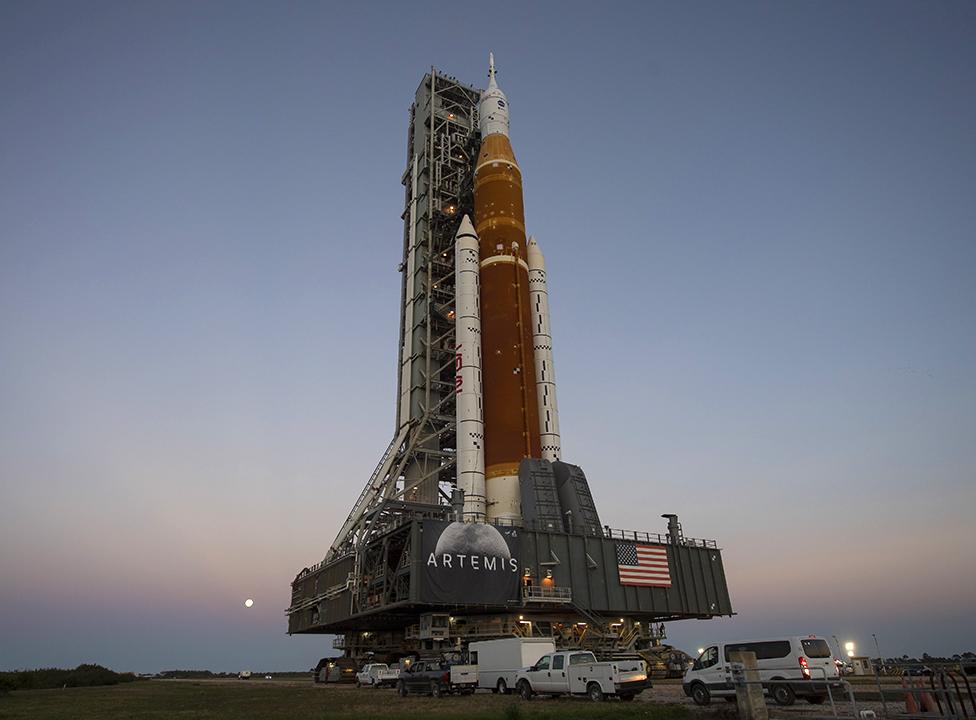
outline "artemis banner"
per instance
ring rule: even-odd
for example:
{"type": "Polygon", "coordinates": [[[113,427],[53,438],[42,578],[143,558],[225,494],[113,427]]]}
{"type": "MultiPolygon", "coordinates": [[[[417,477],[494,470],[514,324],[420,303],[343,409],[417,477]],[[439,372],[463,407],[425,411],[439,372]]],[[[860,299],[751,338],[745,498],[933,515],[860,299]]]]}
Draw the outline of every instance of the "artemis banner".
{"type": "Polygon", "coordinates": [[[501,527],[480,523],[425,521],[422,526],[423,539],[422,543],[425,585],[424,601],[441,604],[465,603],[495,605],[503,605],[519,599],[519,528],[501,527]]]}

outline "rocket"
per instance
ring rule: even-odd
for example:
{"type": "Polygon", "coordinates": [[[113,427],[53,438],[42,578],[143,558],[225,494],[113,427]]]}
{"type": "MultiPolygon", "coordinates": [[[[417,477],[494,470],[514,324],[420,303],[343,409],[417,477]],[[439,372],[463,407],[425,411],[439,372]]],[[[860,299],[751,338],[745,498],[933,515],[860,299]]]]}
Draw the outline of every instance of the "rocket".
{"type": "Polygon", "coordinates": [[[455,237],[455,372],[457,419],[457,485],[464,493],[463,518],[465,522],[484,522],[486,518],[483,403],[481,361],[480,279],[480,262],[478,238],[469,218],[465,214],[455,237]]]}
{"type": "Polygon", "coordinates": [[[474,168],[474,227],[465,215],[456,235],[456,339],[458,348],[456,357],[458,486],[465,491],[464,520],[521,524],[521,493],[517,471],[523,458],[559,459],[560,447],[544,258],[535,241],[526,239],[521,174],[509,137],[509,111],[507,98],[496,83],[493,55],[489,55],[489,85],[481,95],[479,108],[482,143],[474,168]],[[473,261],[477,246],[477,268],[473,261]]]}
{"type": "Polygon", "coordinates": [[[551,461],[559,460],[561,456],[561,441],[559,429],[555,379],[550,328],[547,282],[544,257],[535,239],[531,236],[528,241],[528,260],[534,355],[536,372],[536,383],[540,424],[541,454],[542,458],[551,461]]]}

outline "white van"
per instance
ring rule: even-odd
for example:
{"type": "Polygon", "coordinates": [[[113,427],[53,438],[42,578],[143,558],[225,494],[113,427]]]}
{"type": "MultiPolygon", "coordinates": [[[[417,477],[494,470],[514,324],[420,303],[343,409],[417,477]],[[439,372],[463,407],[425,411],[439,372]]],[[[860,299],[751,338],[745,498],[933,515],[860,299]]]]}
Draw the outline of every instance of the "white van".
{"type": "Polygon", "coordinates": [[[830,683],[830,692],[836,694],[843,690],[838,670],[826,639],[812,635],[766,640],[723,643],[706,648],[683,678],[684,693],[693,699],[696,704],[707,705],[712,697],[722,697],[734,701],[735,691],[731,670],[730,653],[736,651],[755,652],[764,690],[780,705],[791,705],[797,697],[803,697],[813,704],[821,704],[826,700],[830,683]]]}
{"type": "Polygon", "coordinates": [[[494,692],[507,694],[516,688],[516,679],[519,671],[533,665],[544,655],[555,651],[555,645],[552,639],[534,638],[516,638],[515,637],[469,643],[469,662],[478,666],[478,687],[490,689],[494,692]]]}

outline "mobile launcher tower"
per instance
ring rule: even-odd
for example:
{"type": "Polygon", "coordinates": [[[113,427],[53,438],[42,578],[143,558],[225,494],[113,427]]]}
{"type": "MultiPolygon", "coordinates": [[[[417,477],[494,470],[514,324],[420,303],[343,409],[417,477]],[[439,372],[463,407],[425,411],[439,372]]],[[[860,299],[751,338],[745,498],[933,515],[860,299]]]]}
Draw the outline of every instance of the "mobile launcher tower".
{"type": "Polygon", "coordinates": [[[537,243],[525,234],[521,174],[509,138],[509,108],[490,61],[488,88],[482,91],[432,69],[419,86],[409,117],[405,195],[397,417],[394,436],[322,562],[301,570],[292,584],[288,633],[335,633],[334,646],[352,657],[388,657],[460,650],[471,640],[515,636],[553,637],[558,647],[585,647],[602,654],[642,651],[660,644],[664,621],[733,614],[720,552],[715,541],[685,538],[675,515],[668,515],[667,534],[615,529],[602,523],[582,469],[562,460],[544,259],[537,243]]]}

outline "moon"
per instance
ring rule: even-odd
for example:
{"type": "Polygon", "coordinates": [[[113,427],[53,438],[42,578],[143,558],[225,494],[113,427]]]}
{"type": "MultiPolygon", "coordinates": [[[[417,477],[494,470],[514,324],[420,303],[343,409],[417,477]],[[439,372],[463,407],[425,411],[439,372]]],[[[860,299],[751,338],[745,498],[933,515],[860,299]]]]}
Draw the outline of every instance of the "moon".
{"type": "Polygon", "coordinates": [[[454,522],[445,529],[439,538],[435,550],[435,554],[453,553],[478,554],[499,556],[507,559],[512,556],[502,535],[494,526],[480,523],[468,523],[454,522]]]}
{"type": "Polygon", "coordinates": [[[254,603],[253,599],[249,598],[245,600],[244,605],[247,609],[248,608],[252,607],[254,603]]]}

